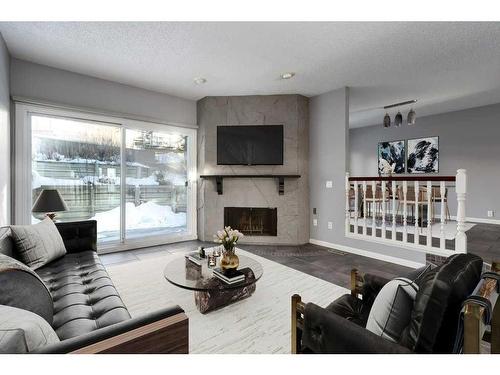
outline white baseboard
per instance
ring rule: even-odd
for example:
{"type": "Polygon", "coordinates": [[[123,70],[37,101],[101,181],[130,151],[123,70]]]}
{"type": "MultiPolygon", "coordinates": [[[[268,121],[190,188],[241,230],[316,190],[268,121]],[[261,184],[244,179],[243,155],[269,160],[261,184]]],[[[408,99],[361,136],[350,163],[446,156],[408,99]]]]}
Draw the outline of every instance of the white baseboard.
{"type": "Polygon", "coordinates": [[[309,242],[316,245],[334,249],[354,254],[371,258],[388,262],[412,268],[419,268],[425,265],[425,264],[417,262],[411,261],[396,257],[391,256],[378,253],[364,250],[352,247],[328,242],[314,239],[310,239],[309,242]]]}

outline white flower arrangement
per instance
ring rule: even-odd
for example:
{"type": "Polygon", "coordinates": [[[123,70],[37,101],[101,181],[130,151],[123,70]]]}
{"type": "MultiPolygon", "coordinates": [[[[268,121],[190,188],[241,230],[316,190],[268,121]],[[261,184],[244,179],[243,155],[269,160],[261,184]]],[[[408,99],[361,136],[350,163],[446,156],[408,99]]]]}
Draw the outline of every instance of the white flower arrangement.
{"type": "Polygon", "coordinates": [[[244,236],[242,233],[235,229],[232,229],[229,225],[222,230],[218,231],[217,234],[214,234],[214,242],[218,243],[224,246],[224,248],[227,252],[233,250],[238,240],[244,236]]]}

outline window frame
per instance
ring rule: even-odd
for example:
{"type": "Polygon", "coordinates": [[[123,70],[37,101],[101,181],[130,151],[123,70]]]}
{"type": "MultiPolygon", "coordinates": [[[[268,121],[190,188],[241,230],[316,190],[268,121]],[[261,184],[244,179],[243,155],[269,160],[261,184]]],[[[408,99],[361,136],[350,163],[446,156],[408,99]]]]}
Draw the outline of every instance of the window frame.
{"type": "Polygon", "coordinates": [[[98,253],[105,253],[177,242],[197,239],[197,129],[190,126],[183,127],[178,124],[168,124],[132,119],[124,117],[110,116],[71,109],[65,109],[41,105],[15,102],[15,126],[13,130],[13,180],[12,199],[13,203],[12,216],[12,223],[19,225],[31,224],[32,191],[31,187],[32,159],[32,145],[31,116],[35,115],[53,117],[67,118],[84,122],[88,122],[111,126],[120,128],[121,134],[121,175],[125,176],[126,162],[125,164],[126,147],[125,138],[127,129],[136,130],[158,131],[164,133],[177,133],[187,137],[187,183],[187,203],[186,232],[166,235],[154,235],[143,238],[125,238],[125,189],[126,179],[121,178],[120,209],[120,240],[98,243],[98,253]]]}

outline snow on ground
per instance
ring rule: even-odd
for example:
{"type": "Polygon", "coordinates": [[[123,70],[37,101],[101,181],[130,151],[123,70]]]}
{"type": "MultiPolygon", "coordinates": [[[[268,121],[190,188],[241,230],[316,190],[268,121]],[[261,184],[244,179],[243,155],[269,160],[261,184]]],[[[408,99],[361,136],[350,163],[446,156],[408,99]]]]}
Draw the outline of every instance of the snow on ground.
{"type": "MultiPolygon", "coordinates": [[[[126,225],[128,230],[155,228],[165,228],[186,226],[186,212],[174,213],[170,206],[162,206],[152,202],[147,202],[137,206],[130,202],[126,203],[126,225]]],[[[98,220],[98,232],[119,231],[120,227],[120,208],[117,207],[109,211],[97,213],[91,220],[98,220]]]]}
{"type": "Polygon", "coordinates": [[[84,183],[81,179],[61,179],[42,176],[37,172],[33,170],[32,173],[32,188],[34,189],[38,188],[42,186],[64,186],[83,185],[84,183]]]}

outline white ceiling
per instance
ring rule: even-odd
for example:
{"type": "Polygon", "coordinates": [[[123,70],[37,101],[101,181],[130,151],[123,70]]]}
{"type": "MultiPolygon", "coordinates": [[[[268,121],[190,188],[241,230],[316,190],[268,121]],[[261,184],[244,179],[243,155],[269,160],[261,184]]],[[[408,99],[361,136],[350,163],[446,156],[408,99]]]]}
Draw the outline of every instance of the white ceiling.
{"type": "Polygon", "coordinates": [[[351,127],[379,124],[385,112],[380,106],[415,98],[420,101],[414,106],[418,116],[440,113],[500,102],[500,23],[377,23],[371,22],[331,23],[188,23],[162,22],[158,23],[24,22],[0,22],[0,30],[12,55],[17,58],[186,98],[197,99],[207,96],[294,93],[312,96],[345,86],[351,87],[351,127]],[[279,74],[287,71],[297,72],[292,80],[279,80],[279,74]],[[203,85],[195,85],[194,77],[204,77],[208,82],[203,85]]]}

